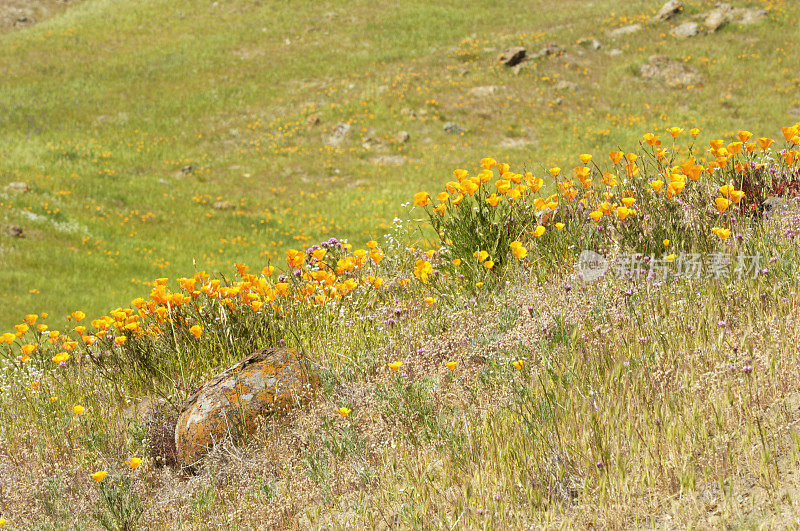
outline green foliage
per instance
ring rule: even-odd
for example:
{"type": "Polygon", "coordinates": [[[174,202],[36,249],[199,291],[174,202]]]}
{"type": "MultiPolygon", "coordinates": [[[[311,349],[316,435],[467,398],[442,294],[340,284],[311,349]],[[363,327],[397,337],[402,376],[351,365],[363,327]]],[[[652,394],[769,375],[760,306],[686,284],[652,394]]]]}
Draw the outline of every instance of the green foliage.
{"type": "Polygon", "coordinates": [[[99,499],[95,517],[99,524],[105,529],[111,531],[130,531],[136,528],[144,510],[142,502],[134,486],[132,477],[122,475],[115,477],[108,477],[99,486],[99,499]]]}

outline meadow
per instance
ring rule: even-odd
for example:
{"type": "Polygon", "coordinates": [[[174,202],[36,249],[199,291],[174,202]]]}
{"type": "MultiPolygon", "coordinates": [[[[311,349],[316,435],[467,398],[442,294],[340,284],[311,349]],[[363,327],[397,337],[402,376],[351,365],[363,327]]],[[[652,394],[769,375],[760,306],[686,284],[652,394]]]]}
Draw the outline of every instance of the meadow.
{"type": "Polygon", "coordinates": [[[673,21],[653,22],[661,2],[570,1],[553,10],[548,2],[310,3],[284,7],[257,1],[212,2],[84,0],[34,24],[1,34],[0,71],[7,72],[0,91],[0,224],[22,226],[24,238],[0,238],[0,341],[4,354],[0,403],[0,522],[33,528],[430,527],[785,527],[797,519],[798,365],[796,357],[798,212],[790,203],[765,216],[767,196],[797,197],[800,137],[796,42],[798,6],[781,0],[740,3],[767,10],[766,20],[677,40],[670,29],[715,7],[713,2],[687,2],[673,21]],[[319,400],[287,417],[267,419],[256,436],[218,448],[195,475],[175,468],[170,443],[176,410],[205,379],[263,345],[303,350],[322,367],[319,400]],[[643,75],[653,55],[690,67],[698,82],[676,87],[643,75]],[[630,264],[594,283],[575,272],[584,248],[630,264]],[[513,69],[496,63],[497,54],[515,44],[539,54],[513,69]],[[701,254],[706,275],[688,276],[691,254],[701,254]],[[146,422],[134,413],[139,402],[158,405],[146,422]],[[632,23],[643,27],[620,37],[607,32],[632,23]],[[11,182],[27,182],[26,192],[5,188],[11,182]]]}

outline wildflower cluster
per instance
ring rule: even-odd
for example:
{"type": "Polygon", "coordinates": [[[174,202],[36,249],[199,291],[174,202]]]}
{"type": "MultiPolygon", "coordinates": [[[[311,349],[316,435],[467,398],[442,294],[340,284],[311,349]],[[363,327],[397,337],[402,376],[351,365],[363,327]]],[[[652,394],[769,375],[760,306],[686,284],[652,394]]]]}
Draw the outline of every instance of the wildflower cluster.
{"type": "Polygon", "coordinates": [[[772,147],[775,140],[762,137],[751,143],[752,133],[740,129],[735,141],[711,140],[707,149],[698,148],[699,129],[690,129],[688,146],[680,145],[684,130],[675,126],[667,129],[669,147],[654,133],[644,134],[638,153],[614,150],[607,154],[611,163],[601,167],[591,154],[582,154],[569,176],[560,167],[552,167],[539,177],[532,172],[516,173],[506,164],[487,157],[481,161],[481,169],[473,177],[464,169],[455,170],[454,177],[434,199],[426,192],[414,195],[414,205],[425,208],[441,247],[441,255],[450,259],[451,269],[467,264],[458,273],[475,277],[481,266],[498,271],[512,257],[518,260],[535,260],[555,266],[572,261],[575,251],[588,248],[615,251],[635,250],[649,253],[661,250],[663,241],[674,241],[685,251],[714,249],[715,241],[726,241],[733,232],[744,233],[749,225],[748,215],[758,211],[758,206],[745,190],[757,189],[753,176],[762,175],[768,167],[774,174],[787,175],[800,160],[796,147],[800,141],[799,124],[782,129],[786,143],[776,159],[772,147]]]}

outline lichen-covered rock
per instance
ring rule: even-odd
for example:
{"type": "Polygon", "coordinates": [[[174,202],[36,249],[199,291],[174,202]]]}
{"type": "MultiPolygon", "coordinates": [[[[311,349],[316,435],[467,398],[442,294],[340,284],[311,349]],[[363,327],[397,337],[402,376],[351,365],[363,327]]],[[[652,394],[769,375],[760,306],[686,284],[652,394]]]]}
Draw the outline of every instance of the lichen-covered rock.
{"type": "Polygon", "coordinates": [[[181,412],[175,430],[175,439],[180,466],[191,468],[201,460],[216,443],[235,433],[254,433],[258,425],[257,420],[262,416],[286,411],[307,402],[314,394],[320,382],[316,366],[296,351],[289,349],[262,349],[227,369],[213,378],[188,400],[181,412]]]}

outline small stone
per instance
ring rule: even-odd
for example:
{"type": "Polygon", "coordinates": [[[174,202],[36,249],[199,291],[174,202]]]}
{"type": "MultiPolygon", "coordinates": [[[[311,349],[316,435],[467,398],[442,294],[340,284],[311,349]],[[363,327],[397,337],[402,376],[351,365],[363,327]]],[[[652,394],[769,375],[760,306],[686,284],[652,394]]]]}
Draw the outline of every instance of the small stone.
{"type": "Polygon", "coordinates": [[[608,32],[606,33],[610,37],[615,38],[628,35],[639,32],[642,28],[642,24],[634,24],[630,25],[627,25],[608,32]]]}
{"type": "Polygon", "coordinates": [[[658,12],[653,18],[653,21],[657,22],[662,21],[666,21],[670,19],[679,14],[683,7],[681,3],[677,0],[669,0],[664,4],[658,12]]]}
{"type": "Polygon", "coordinates": [[[489,96],[493,94],[497,91],[498,87],[493,85],[489,86],[485,86],[473,87],[469,92],[472,96],[483,97],[489,96]]]}
{"type": "Polygon", "coordinates": [[[594,50],[598,50],[602,48],[602,44],[596,39],[593,39],[591,44],[591,48],[594,50]]]}
{"type": "Polygon", "coordinates": [[[234,208],[234,205],[229,201],[221,200],[214,203],[213,202],[212,208],[216,209],[217,210],[229,210],[234,208]]]}
{"type": "Polygon", "coordinates": [[[546,57],[557,56],[563,55],[565,52],[565,50],[555,43],[550,42],[545,44],[545,46],[532,56],[532,59],[538,59],[546,57]]]}
{"type": "Polygon", "coordinates": [[[24,238],[23,232],[23,228],[19,226],[14,225],[10,225],[6,227],[6,232],[9,236],[17,238],[24,238]]]}
{"type": "Polygon", "coordinates": [[[347,123],[343,122],[338,122],[335,126],[333,130],[333,135],[339,137],[344,137],[349,135],[351,129],[351,125],[347,123]]]}
{"type": "Polygon", "coordinates": [[[9,183],[6,187],[7,190],[13,192],[26,192],[30,190],[29,185],[25,182],[18,181],[9,183]]]}
{"type": "Polygon", "coordinates": [[[444,131],[449,134],[454,134],[461,135],[466,133],[467,129],[463,126],[454,122],[446,122],[443,127],[444,131]]]}
{"type": "Polygon", "coordinates": [[[530,70],[530,63],[526,62],[524,62],[517,65],[512,68],[512,73],[516,76],[518,76],[522,71],[526,70],[530,70]]]}
{"type": "Polygon", "coordinates": [[[403,144],[409,142],[410,138],[410,134],[406,131],[400,131],[395,135],[395,139],[396,143],[403,144]]]}
{"type": "Polygon", "coordinates": [[[520,46],[514,46],[516,47],[511,47],[502,52],[497,58],[497,62],[506,66],[512,67],[518,64],[524,60],[527,52],[525,48],[520,46]]]}
{"type": "Polygon", "coordinates": [[[695,22],[686,22],[676,27],[671,31],[671,35],[679,39],[684,39],[693,37],[699,34],[700,30],[700,25],[695,22]]]}
{"type": "Polygon", "coordinates": [[[513,138],[507,137],[502,139],[499,143],[499,147],[506,149],[516,149],[523,148],[531,144],[531,141],[526,138],[513,138]]]}
{"type": "Polygon", "coordinates": [[[763,9],[747,8],[738,10],[735,14],[736,18],[736,22],[742,25],[748,25],[757,23],[767,18],[767,11],[763,9]]]}
{"type": "Polygon", "coordinates": [[[574,82],[566,80],[560,80],[553,88],[558,91],[574,91],[579,89],[579,86],[574,82]]]}
{"type": "Polygon", "coordinates": [[[776,196],[772,196],[768,198],[760,205],[759,210],[762,216],[767,219],[770,219],[782,212],[786,211],[789,207],[789,201],[782,197],[776,196]]]}
{"type": "Polygon", "coordinates": [[[319,124],[321,120],[320,115],[315,113],[308,116],[306,120],[306,125],[309,127],[313,127],[319,124]]]}
{"type": "Polygon", "coordinates": [[[370,159],[370,162],[375,165],[382,166],[389,165],[394,166],[398,166],[402,165],[406,163],[406,158],[401,155],[379,155],[370,159]]]}
{"type": "Polygon", "coordinates": [[[184,175],[189,175],[196,171],[197,168],[193,165],[189,165],[182,168],[181,169],[181,173],[184,175]]]}
{"type": "Polygon", "coordinates": [[[703,79],[697,69],[680,61],[672,60],[665,56],[651,56],[646,64],[640,66],[640,72],[643,78],[662,82],[667,86],[671,88],[678,88],[697,85],[701,83],[703,79]]]}
{"type": "Polygon", "coordinates": [[[610,50],[606,53],[610,56],[618,56],[622,54],[623,53],[621,49],[615,48],[610,50]]]}
{"type": "Polygon", "coordinates": [[[334,127],[331,135],[327,137],[326,143],[331,146],[337,146],[341,144],[344,140],[350,133],[351,129],[351,125],[343,122],[338,122],[334,127]]]}

